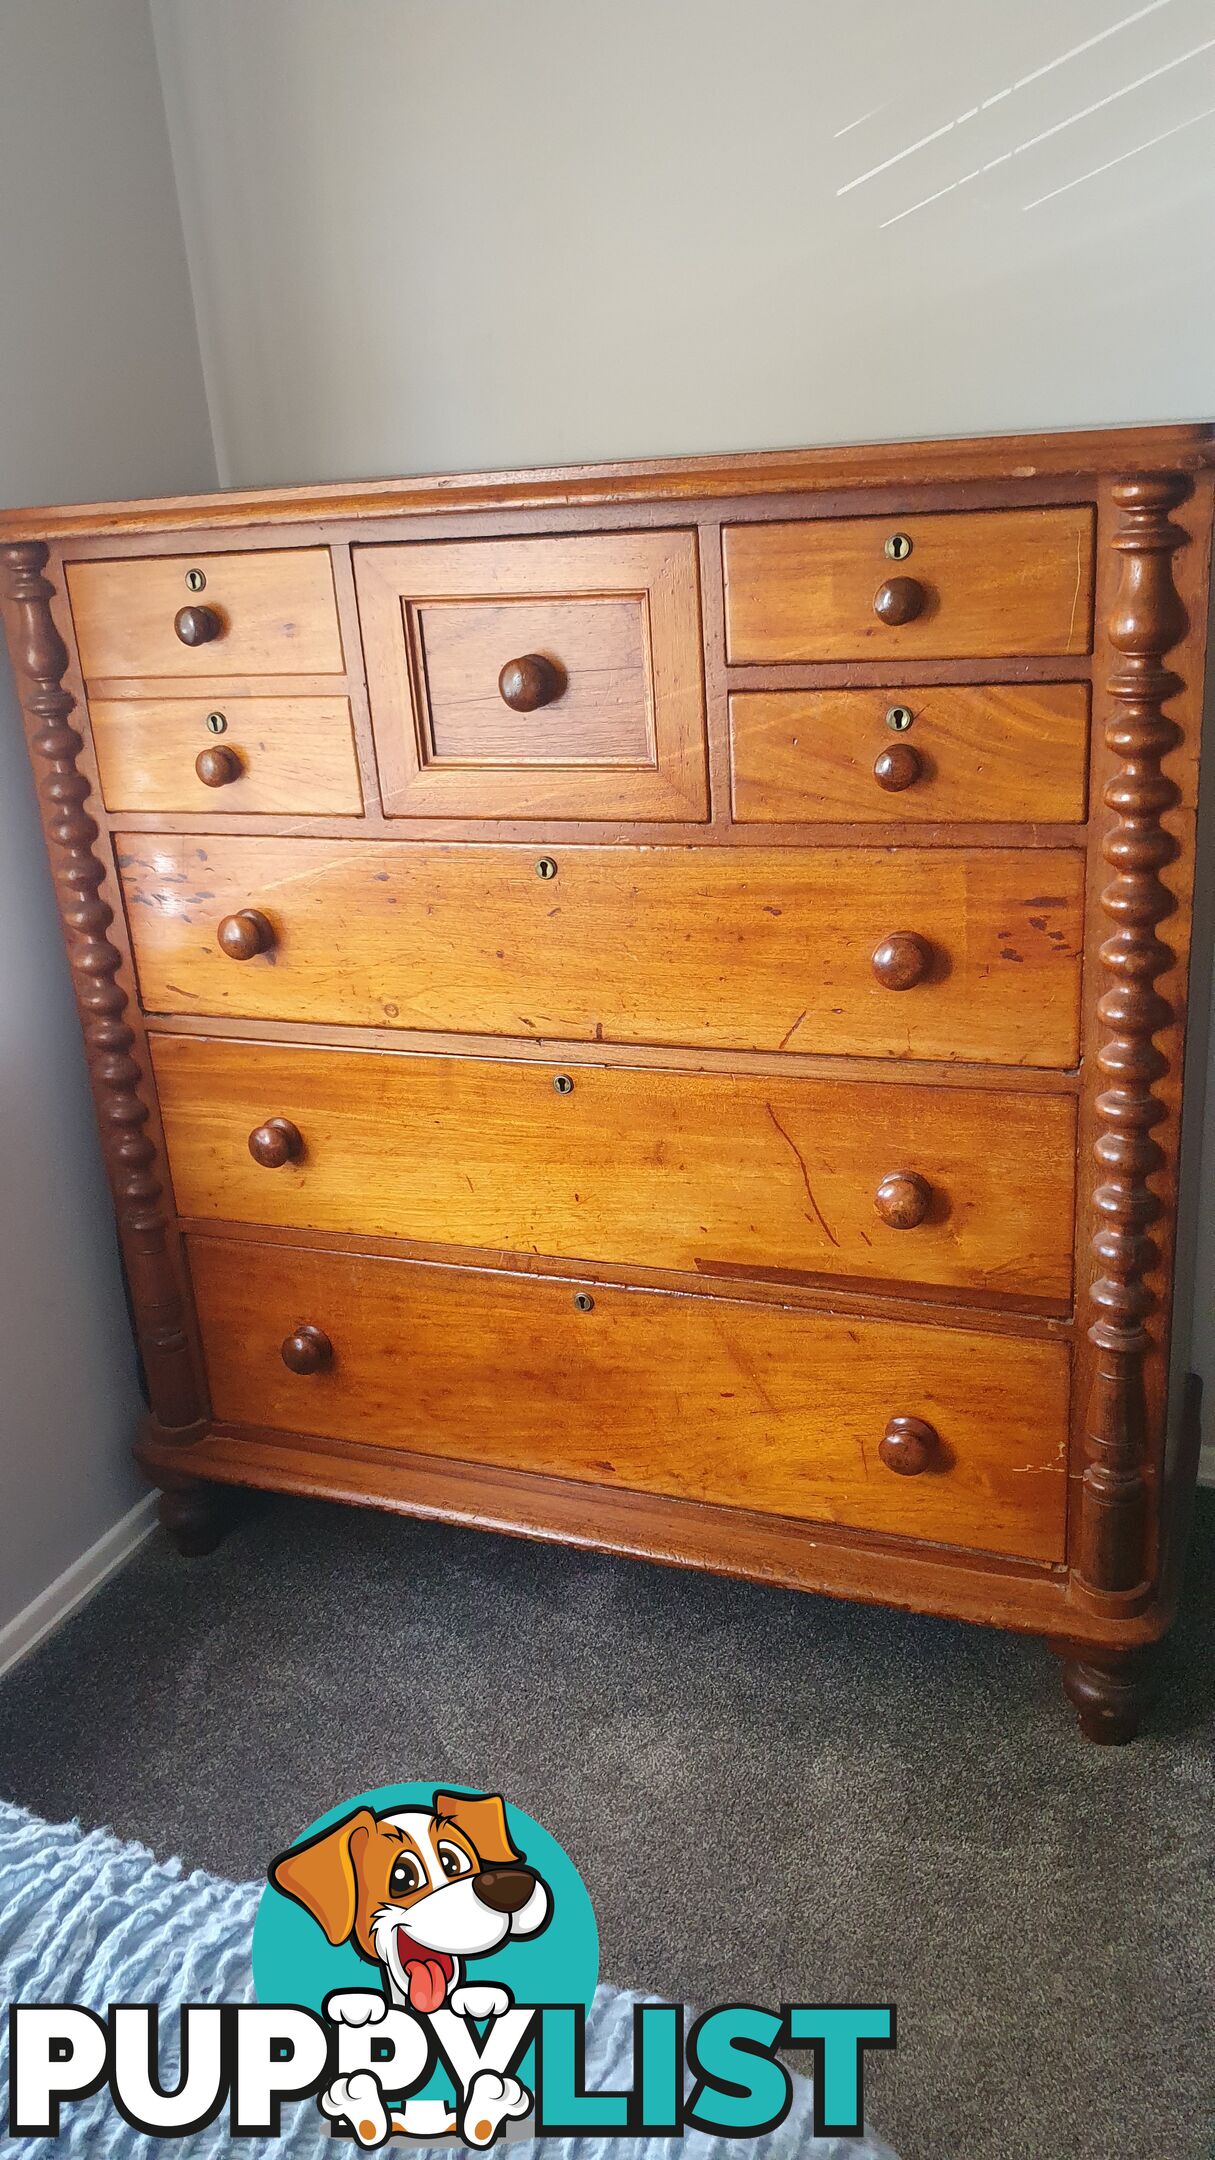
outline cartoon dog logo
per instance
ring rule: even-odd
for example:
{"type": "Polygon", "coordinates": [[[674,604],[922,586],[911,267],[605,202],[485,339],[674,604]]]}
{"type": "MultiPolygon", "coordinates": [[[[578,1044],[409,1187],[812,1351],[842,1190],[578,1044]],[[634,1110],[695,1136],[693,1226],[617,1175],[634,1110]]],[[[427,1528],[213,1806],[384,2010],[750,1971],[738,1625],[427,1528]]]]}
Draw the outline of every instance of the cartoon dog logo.
{"type": "MultiPolygon", "coordinates": [[[[446,2006],[459,2016],[493,2020],[512,2006],[511,1992],[498,1984],[466,1983],[466,1962],[499,1949],[510,1937],[536,1937],[548,1923],[553,1905],[548,1886],[511,1842],[502,1797],[436,1791],[431,1808],[405,1807],[378,1815],[364,1805],[336,1825],[278,1856],[269,1868],[270,1883],[306,1909],[334,1946],[349,1942],[382,1972],[382,1991],[349,1990],[328,1996],[325,2014],[336,2024],[378,2023],[394,2005],[428,2017],[446,2006]]],[[[320,2099],[326,2114],[349,2121],[361,2145],[379,2144],[391,2131],[426,2137],[450,2133],[457,2120],[440,2102],[410,2101],[389,2116],[375,2074],[363,2071],[335,2079],[320,2099]]],[[[465,2142],[480,2147],[494,2142],[505,2120],[527,2115],[533,2096],[515,2078],[484,2069],[475,2075],[462,2099],[459,2128],[465,2142]]]]}

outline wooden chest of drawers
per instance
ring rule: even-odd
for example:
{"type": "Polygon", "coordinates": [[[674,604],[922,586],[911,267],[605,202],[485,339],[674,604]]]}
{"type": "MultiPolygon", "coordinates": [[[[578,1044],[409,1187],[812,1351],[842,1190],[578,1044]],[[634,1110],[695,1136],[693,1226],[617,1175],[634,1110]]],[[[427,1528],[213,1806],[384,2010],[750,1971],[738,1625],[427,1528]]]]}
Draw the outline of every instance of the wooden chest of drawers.
{"type": "Polygon", "coordinates": [[[24,513],[0,520],[7,615],[98,1105],[151,1409],[138,1451],[184,1550],[214,1542],[223,1486],[305,1491],[1003,1625],[1050,1640],[1090,1736],[1129,1738],[1144,1698],[1145,1655],[1172,1615],[1199,1421],[1182,1354],[1193,1215],[1181,1127],[1190,975],[1199,989],[1209,942],[1191,926],[1215,442],[1198,427],[389,483],[24,513]]]}

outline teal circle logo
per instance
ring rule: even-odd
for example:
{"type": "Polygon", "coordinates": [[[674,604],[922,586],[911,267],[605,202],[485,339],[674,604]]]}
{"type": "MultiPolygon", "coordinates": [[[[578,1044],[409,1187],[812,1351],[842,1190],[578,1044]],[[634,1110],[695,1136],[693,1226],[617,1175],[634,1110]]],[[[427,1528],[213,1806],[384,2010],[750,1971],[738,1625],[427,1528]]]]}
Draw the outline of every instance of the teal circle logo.
{"type": "MultiPolygon", "coordinates": [[[[371,1789],[339,1804],[306,1828],[271,1864],[256,1920],[252,1948],[253,1977],[259,2004],[293,2004],[323,2014],[333,2024],[367,2029],[368,2069],[374,2065],[374,2033],[406,2018],[424,2031],[432,2018],[496,2019],[515,2005],[572,2004],[589,2010],[598,1980],[599,1934],[589,1894],[573,1862],[544,1826],[499,1795],[415,1780],[371,1789]]],[[[419,2126],[444,2127],[432,2112],[461,2107],[461,2099],[440,2057],[422,2085],[410,2083],[408,2107],[419,2126]]],[[[511,2071],[529,2089],[534,2068],[530,2047],[511,2071]]],[[[392,2087],[391,2069],[380,2072],[385,2091],[392,2087]]]]}

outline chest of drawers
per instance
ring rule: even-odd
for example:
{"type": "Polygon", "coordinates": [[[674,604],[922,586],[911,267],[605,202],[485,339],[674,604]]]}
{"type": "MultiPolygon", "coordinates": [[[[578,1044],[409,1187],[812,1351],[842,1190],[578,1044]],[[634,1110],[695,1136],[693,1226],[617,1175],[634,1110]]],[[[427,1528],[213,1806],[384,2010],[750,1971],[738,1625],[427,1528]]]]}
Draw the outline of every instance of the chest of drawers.
{"type": "Polygon", "coordinates": [[[1192,904],[1215,442],[1197,427],[672,462],[27,512],[0,519],[6,615],[81,1012],[150,1405],[138,1452],[183,1550],[213,1543],[226,1486],[312,1493],[1005,1626],[1050,1641],[1090,1737],[1129,1739],[1143,1704],[1149,1650],[1171,1619],[1198,1441],[1197,1391],[1184,1372],[1196,1116],[1181,1117],[1210,943],[1192,904]]]}

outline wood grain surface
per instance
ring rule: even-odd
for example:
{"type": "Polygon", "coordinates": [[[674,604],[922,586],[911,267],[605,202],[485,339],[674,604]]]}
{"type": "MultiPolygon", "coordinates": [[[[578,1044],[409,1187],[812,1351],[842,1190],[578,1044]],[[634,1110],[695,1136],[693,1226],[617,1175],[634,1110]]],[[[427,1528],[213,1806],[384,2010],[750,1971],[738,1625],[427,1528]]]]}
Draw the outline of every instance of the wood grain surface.
{"type": "Polygon", "coordinates": [[[1085,817],[1089,692],[1087,684],[1033,684],[815,690],[733,694],[730,703],[733,817],[744,823],[902,821],[911,826],[943,820],[966,822],[1081,822],[1085,817]],[[881,757],[911,750],[917,776],[893,792],[884,789],[874,771],[881,757]],[[911,724],[895,731],[886,723],[889,712],[910,712],[911,724]]]}
{"type": "Polygon", "coordinates": [[[1005,1299],[1066,1306],[1070,1295],[1075,1105],[1071,1098],[577,1066],[565,1068],[154,1035],[153,1058],[178,1208],[184,1216],[399,1237],[451,1245],[703,1272],[785,1269],[827,1278],[981,1289],[1005,1299]],[[926,1181],[931,1193],[923,1220],[903,1231],[883,1220],[878,1192],[900,1171],[926,1181]],[[253,1159],[249,1139],[271,1120],[286,1119],[302,1141],[298,1157],[270,1145],[271,1169],[253,1159]]]}
{"type": "Polygon", "coordinates": [[[118,852],[144,1001],[149,1010],[453,1030],[463,1033],[931,1058],[1064,1068],[1076,1059],[1083,862],[1079,854],[1030,850],[562,848],[549,852],[475,845],[164,836],[123,836],[118,852]],[[900,930],[926,940],[932,954],[925,979],[912,989],[888,990],[875,977],[873,953],[900,930]],[[219,921],[252,907],[274,924],[274,949],[235,966],[216,944],[219,921]]]}
{"type": "Polygon", "coordinates": [[[86,678],[186,677],[221,682],[228,677],[343,672],[344,664],[329,551],[315,547],[76,562],[66,572],[82,672],[86,678]],[[174,629],[176,614],[194,599],[220,615],[221,635],[197,647],[184,644],[174,629]],[[200,571],[206,584],[195,596],[185,584],[189,572],[200,571]]]}
{"type": "Polygon", "coordinates": [[[1087,653],[1091,642],[1093,511],[1087,507],[738,524],[723,529],[727,658],[734,664],[874,658],[949,658],[1087,653]],[[908,620],[883,621],[875,611],[875,595],[893,578],[913,582],[923,591],[923,610],[908,620]],[[912,541],[911,554],[896,561],[885,556],[885,544],[897,534],[912,541]]]}
{"type": "Polygon", "coordinates": [[[1065,1345],[990,1337],[977,1357],[974,1337],[921,1326],[846,1320],[735,1302],[515,1277],[194,1237],[190,1255],[215,1414],[223,1422],[305,1431],[566,1477],[1053,1562],[1063,1554],[1069,1354],[1065,1345]],[[897,1476],[878,1461],[877,1446],[892,1415],[922,1417],[940,1437],[937,1459],[920,1477],[897,1476]],[[321,1329],[334,1351],[325,1368],[302,1376],[285,1366],[281,1348],[303,1326],[321,1329]]]}
{"type": "Polygon", "coordinates": [[[108,808],[118,811],[208,815],[360,815],[362,797],[348,701],[345,697],[209,697],[201,693],[176,699],[90,699],[89,706],[99,770],[108,808]],[[196,758],[214,746],[227,748],[239,762],[239,776],[223,788],[207,788],[196,774],[196,758]],[[226,723],[220,735],[208,730],[207,719],[214,712],[226,723]]]}

